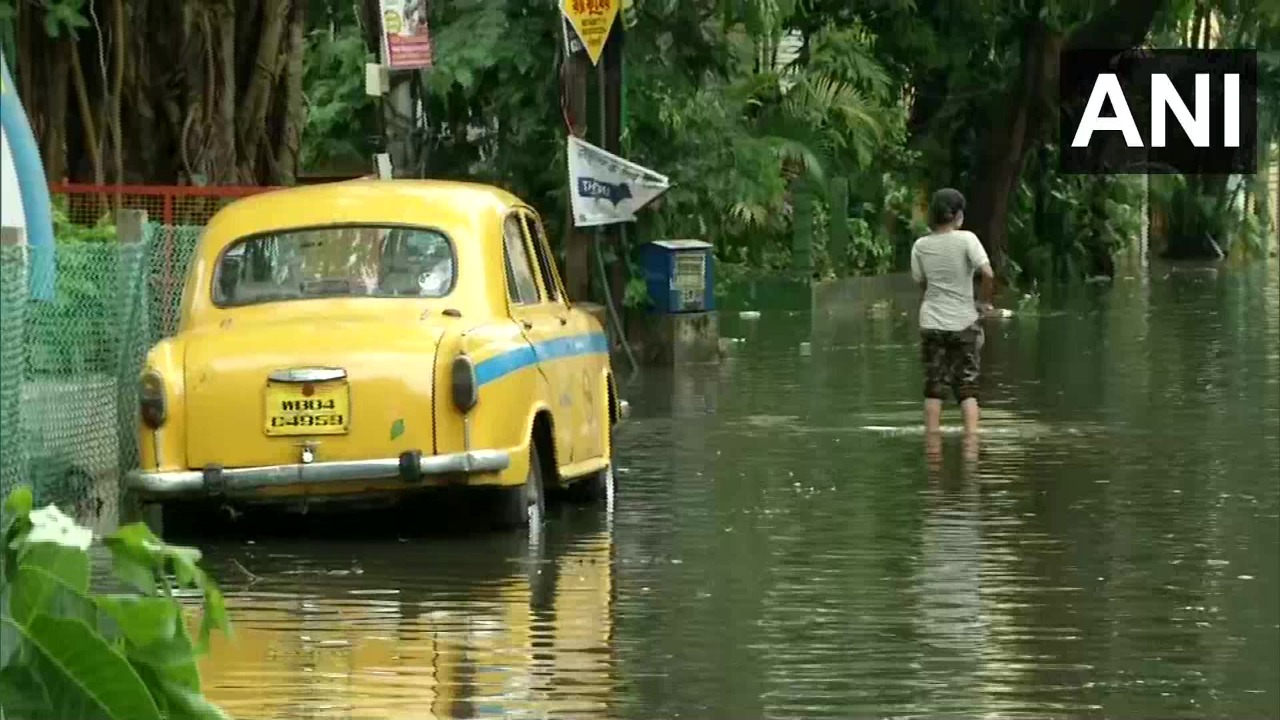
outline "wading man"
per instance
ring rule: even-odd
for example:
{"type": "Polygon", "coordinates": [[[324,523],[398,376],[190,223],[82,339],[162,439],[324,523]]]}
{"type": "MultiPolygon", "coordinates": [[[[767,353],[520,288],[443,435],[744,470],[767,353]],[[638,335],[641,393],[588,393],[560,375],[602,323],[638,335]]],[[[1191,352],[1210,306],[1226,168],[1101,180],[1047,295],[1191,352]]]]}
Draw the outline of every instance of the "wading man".
{"type": "Polygon", "coordinates": [[[922,359],[924,367],[925,427],[927,433],[939,432],[943,400],[949,388],[962,408],[966,434],[977,432],[979,419],[978,388],[981,349],[984,337],[979,317],[990,311],[994,276],[987,254],[977,236],[972,232],[960,230],[965,206],[964,196],[956,189],[944,188],[933,194],[929,209],[930,234],[917,239],[912,247],[911,262],[913,279],[924,289],[919,315],[922,359]],[[973,275],[979,271],[982,277],[981,304],[975,305],[973,275]]]}

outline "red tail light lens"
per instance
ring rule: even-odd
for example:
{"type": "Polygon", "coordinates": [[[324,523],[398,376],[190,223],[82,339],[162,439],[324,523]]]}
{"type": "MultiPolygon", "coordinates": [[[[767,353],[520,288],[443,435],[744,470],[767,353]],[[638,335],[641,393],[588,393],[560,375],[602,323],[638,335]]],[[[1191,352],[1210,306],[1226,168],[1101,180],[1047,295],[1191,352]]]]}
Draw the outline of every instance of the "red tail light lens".
{"type": "Polygon", "coordinates": [[[156,373],[152,371],[145,372],[140,380],[139,395],[139,406],[141,418],[144,424],[151,429],[157,429],[163,425],[166,419],[166,406],[164,384],[162,378],[156,373]]]}
{"type": "Polygon", "coordinates": [[[455,358],[451,367],[451,386],[453,402],[458,409],[465,414],[475,407],[478,402],[478,385],[474,363],[467,355],[460,355],[455,358]]]}

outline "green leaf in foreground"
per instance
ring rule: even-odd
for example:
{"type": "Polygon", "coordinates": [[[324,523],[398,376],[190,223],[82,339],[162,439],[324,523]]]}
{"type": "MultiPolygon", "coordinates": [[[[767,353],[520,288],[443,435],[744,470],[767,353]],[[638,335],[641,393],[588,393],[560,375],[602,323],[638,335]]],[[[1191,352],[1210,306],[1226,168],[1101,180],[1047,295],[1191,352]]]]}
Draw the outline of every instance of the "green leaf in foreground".
{"type": "Polygon", "coordinates": [[[82,550],[48,542],[36,542],[31,539],[34,532],[24,540],[18,558],[18,563],[21,568],[35,567],[56,578],[68,587],[79,593],[87,593],[90,573],[88,555],[82,550]]]}
{"type": "MultiPolygon", "coordinates": [[[[55,701],[70,704],[82,700],[88,700],[108,717],[121,720],[161,720],[161,715],[146,686],[124,656],[114,649],[87,624],[81,620],[55,618],[40,614],[24,629],[18,628],[56,671],[56,676],[43,679],[55,701]]],[[[10,618],[2,618],[0,622],[13,623],[10,618]]]]}
{"type": "Polygon", "coordinates": [[[94,616],[92,603],[82,592],[69,586],[58,577],[38,566],[23,565],[15,576],[11,589],[10,612],[14,621],[25,627],[39,614],[65,618],[77,618],[88,621],[94,616]]]}
{"type": "Polygon", "coordinates": [[[24,485],[14,489],[6,499],[3,510],[4,517],[3,528],[6,535],[11,523],[18,518],[27,518],[33,507],[33,494],[30,488],[24,485]]]}
{"type": "Polygon", "coordinates": [[[142,647],[170,641],[175,637],[176,625],[180,620],[179,607],[165,598],[144,598],[129,596],[108,596],[98,598],[97,603],[99,608],[113,620],[129,643],[142,647]]]}
{"type": "Polygon", "coordinates": [[[231,720],[230,716],[205,698],[198,692],[173,682],[165,682],[160,685],[163,697],[168,701],[169,720],[231,720]]]}
{"type": "Polygon", "coordinates": [[[141,524],[128,525],[101,539],[50,504],[33,512],[29,488],[19,487],[6,498],[0,563],[0,720],[225,720],[227,716],[201,695],[196,647],[173,589],[194,586],[203,596],[200,647],[205,647],[212,627],[229,631],[223,599],[215,584],[199,566],[199,550],[167,544],[141,524]],[[97,541],[109,548],[116,574],[139,593],[101,594],[91,592],[89,549],[97,541]]]}

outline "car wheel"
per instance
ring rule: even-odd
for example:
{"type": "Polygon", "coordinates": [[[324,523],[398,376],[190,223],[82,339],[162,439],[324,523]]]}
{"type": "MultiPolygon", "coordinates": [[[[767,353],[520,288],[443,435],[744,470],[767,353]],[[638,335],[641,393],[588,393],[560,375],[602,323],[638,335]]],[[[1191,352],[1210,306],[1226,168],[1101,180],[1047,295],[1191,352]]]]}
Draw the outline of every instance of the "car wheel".
{"type": "Polygon", "coordinates": [[[195,501],[145,502],[140,508],[141,519],[156,536],[166,541],[174,539],[186,539],[215,534],[227,527],[231,518],[225,511],[210,503],[195,501]]]}
{"type": "Polygon", "coordinates": [[[540,530],[545,516],[545,502],[542,475],[542,468],[536,442],[530,442],[530,466],[524,485],[507,490],[502,515],[502,524],[506,527],[527,527],[533,530],[540,530]]]}
{"type": "Polygon", "coordinates": [[[143,503],[139,509],[140,519],[154,535],[160,538],[164,538],[165,534],[165,509],[162,503],[143,503]]]}
{"type": "Polygon", "coordinates": [[[615,482],[613,464],[611,463],[603,469],[574,483],[569,489],[569,497],[571,501],[580,504],[594,504],[604,502],[611,502],[615,488],[615,482]]]}
{"type": "Polygon", "coordinates": [[[616,488],[614,471],[617,449],[614,440],[614,430],[611,424],[609,431],[608,446],[610,450],[610,462],[605,468],[572,484],[568,489],[567,497],[572,502],[580,504],[587,504],[604,503],[612,509],[616,488]]]}

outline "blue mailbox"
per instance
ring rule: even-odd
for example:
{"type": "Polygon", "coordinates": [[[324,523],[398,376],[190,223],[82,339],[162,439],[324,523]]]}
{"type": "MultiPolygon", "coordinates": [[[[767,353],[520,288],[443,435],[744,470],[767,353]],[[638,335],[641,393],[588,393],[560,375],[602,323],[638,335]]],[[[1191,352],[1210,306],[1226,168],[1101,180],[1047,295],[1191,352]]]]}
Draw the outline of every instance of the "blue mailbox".
{"type": "Polygon", "coordinates": [[[655,304],[654,313],[667,314],[710,311],[714,309],[713,255],[711,243],[697,240],[658,240],[640,246],[640,257],[649,294],[655,304]]]}

